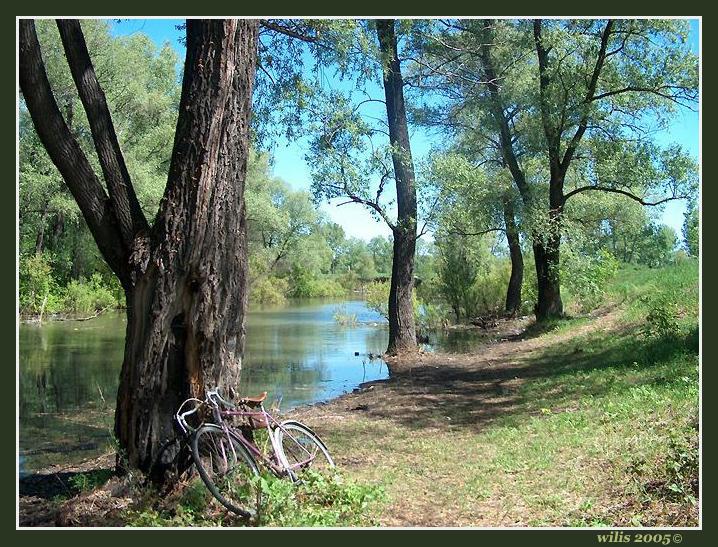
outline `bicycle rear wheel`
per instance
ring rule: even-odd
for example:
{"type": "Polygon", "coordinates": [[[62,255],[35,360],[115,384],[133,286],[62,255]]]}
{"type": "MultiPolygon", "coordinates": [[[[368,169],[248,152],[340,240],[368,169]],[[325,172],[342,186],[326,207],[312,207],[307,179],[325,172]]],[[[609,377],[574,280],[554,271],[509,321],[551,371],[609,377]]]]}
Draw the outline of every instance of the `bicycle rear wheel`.
{"type": "Polygon", "coordinates": [[[325,474],[332,472],[335,466],[334,462],[325,444],[313,431],[303,424],[295,421],[285,421],[276,428],[274,433],[277,444],[279,459],[294,481],[301,480],[302,474],[309,469],[325,474]]]}
{"type": "Polygon", "coordinates": [[[247,519],[256,516],[256,508],[259,504],[259,494],[258,485],[252,479],[260,473],[255,459],[240,442],[217,425],[205,424],[198,429],[192,439],[191,449],[195,464],[201,478],[214,497],[226,508],[247,519]]]}

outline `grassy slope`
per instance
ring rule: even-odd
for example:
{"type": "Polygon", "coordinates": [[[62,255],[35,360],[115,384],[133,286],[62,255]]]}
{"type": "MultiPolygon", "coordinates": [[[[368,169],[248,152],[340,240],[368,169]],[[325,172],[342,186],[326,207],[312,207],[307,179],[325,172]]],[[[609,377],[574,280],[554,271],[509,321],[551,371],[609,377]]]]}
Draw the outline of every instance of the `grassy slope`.
{"type": "MultiPolygon", "coordinates": [[[[384,486],[390,500],[381,519],[387,525],[472,525],[489,526],[536,525],[581,526],[620,525],[696,525],[698,369],[697,264],[688,262],[662,270],[623,270],[609,291],[607,312],[592,318],[567,321],[532,340],[531,348],[517,372],[514,386],[503,387],[510,400],[492,420],[470,419],[448,392],[437,399],[437,406],[446,401],[447,427],[432,427],[432,420],[423,420],[422,408],[415,409],[416,421],[368,415],[326,422],[324,432],[338,456],[356,478],[384,486]],[[671,332],[646,333],[646,315],[651,311],[676,318],[663,327],[671,332]],[[669,306],[669,314],[654,311],[669,306]]],[[[477,405],[501,404],[501,399],[482,400],[479,396],[472,401],[477,405]]]]}

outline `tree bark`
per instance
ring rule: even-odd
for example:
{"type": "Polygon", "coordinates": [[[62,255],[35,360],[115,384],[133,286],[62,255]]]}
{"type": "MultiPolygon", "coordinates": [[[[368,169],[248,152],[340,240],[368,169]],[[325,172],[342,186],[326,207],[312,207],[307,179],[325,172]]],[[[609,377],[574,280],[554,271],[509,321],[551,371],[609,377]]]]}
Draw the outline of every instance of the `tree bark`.
{"type": "Polygon", "coordinates": [[[520,310],[522,301],[521,296],[524,266],[518,230],[515,219],[513,205],[510,198],[505,198],[503,204],[503,209],[506,232],[507,242],[509,249],[511,264],[511,272],[506,296],[505,307],[506,314],[510,317],[514,317],[520,310]]]}
{"type": "Polygon", "coordinates": [[[388,310],[389,318],[389,341],[387,353],[392,354],[415,350],[417,346],[413,306],[414,264],[417,228],[416,218],[417,209],[414,169],[411,153],[403,90],[403,81],[397,45],[394,20],[377,20],[376,26],[380,49],[384,63],[383,80],[397,196],[398,220],[393,230],[393,259],[388,310]]]}
{"type": "Polygon", "coordinates": [[[256,56],[257,22],[237,19],[187,22],[187,52],[180,110],[168,182],[151,238],[132,258],[133,266],[140,275],[133,289],[127,293],[128,319],[125,354],[116,411],[115,432],[121,446],[128,448],[128,465],[145,470],[158,482],[176,464],[177,448],[163,449],[174,436],[172,414],[186,397],[203,397],[207,387],[218,386],[228,394],[238,387],[245,334],[247,252],[244,191],[249,140],[249,122],[256,56]]]}
{"type": "Polygon", "coordinates": [[[561,201],[558,189],[563,187],[563,183],[552,182],[550,189],[550,202],[549,225],[547,233],[543,235],[535,234],[533,246],[535,263],[537,275],[538,301],[536,307],[536,316],[539,321],[563,317],[564,312],[560,291],[560,259],[561,221],[562,207],[557,204],[561,201]]]}
{"type": "Polygon", "coordinates": [[[188,396],[202,397],[207,387],[237,388],[241,369],[245,330],[247,254],[244,195],[252,90],[256,63],[257,21],[245,20],[187,21],[187,50],[180,108],[167,186],[154,224],[150,230],[134,203],[134,194],[116,140],[102,92],[94,88],[94,70],[83,52],[84,40],[78,27],[66,25],[65,46],[81,96],[88,116],[110,195],[106,194],[63,119],[50,90],[32,21],[20,20],[20,82],[36,130],[76,200],[105,259],[124,285],[127,304],[127,332],[115,417],[115,431],[124,464],[147,473],[157,484],[166,481],[181,466],[172,419],[177,406],[188,396]]]}

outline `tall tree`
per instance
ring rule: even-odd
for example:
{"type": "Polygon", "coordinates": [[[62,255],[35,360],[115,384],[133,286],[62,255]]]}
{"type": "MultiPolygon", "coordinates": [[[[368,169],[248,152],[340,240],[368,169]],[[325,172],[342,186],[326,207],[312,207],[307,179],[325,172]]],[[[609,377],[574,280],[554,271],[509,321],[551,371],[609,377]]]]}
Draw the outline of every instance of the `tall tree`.
{"type": "Polygon", "coordinates": [[[166,449],[173,436],[172,413],[183,399],[190,396],[201,397],[208,386],[237,387],[241,368],[245,326],[247,259],[244,196],[252,91],[256,61],[257,21],[245,20],[193,20],[187,22],[187,47],[179,115],[167,183],[157,216],[151,226],[141,209],[121,151],[104,93],[100,86],[78,20],[59,20],[58,24],[67,60],[88,119],[106,190],[66,123],[50,88],[33,20],[23,19],[19,25],[20,55],[20,86],[37,134],[73,195],[105,260],[124,286],[127,303],[127,334],[115,418],[115,433],[129,465],[142,470],[161,483],[177,465],[177,448],[166,449]]]}
{"type": "Polygon", "coordinates": [[[313,130],[315,134],[307,159],[311,166],[314,194],[326,198],[348,198],[344,203],[357,203],[366,207],[374,216],[387,224],[393,234],[392,271],[389,300],[389,342],[387,350],[389,354],[415,350],[416,340],[412,300],[414,284],[414,260],[417,237],[417,212],[418,208],[415,175],[408,132],[403,79],[398,51],[396,24],[392,19],[358,24],[357,48],[360,52],[356,57],[378,63],[385,100],[371,96],[366,87],[367,74],[377,73],[368,67],[352,71],[358,90],[348,92],[333,90],[316,96],[314,101],[313,130]],[[375,33],[378,40],[378,52],[363,47],[375,33]],[[394,182],[397,197],[388,202],[385,191],[394,182]],[[396,221],[390,207],[396,204],[396,221]],[[377,103],[383,104],[385,108],[374,108],[377,103]]]}
{"type": "Polygon", "coordinates": [[[389,301],[389,342],[387,351],[391,354],[417,348],[413,304],[414,274],[414,264],[417,234],[417,203],[414,170],[408,131],[408,125],[404,97],[404,87],[398,51],[394,20],[377,20],[376,27],[380,50],[384,62],[383,77],[394,176],[396,187],[397,221],[393,228],[393,254],[389,301]]]}
{"type": "Polygon", "coordinates": [[[441,30],[429,39],[428,60],[419,60],[422,75],[439,78],[453,89],[454,109],[463,110],[468,100],[489,114],[491,133],[487,135],[490,146],[498,146],[533,221],[531,231],[538,282],[537,318],[542,319],[563,315],[560,287],[560,250],[567,201],[580,193],[598,191],[627,197],[647,206],[691,196],[697,183],[695,162],[676,146],[661,150],[653,140],[653,127],[663,127],[677,108],[693,108],[697,98],[698,60],[686,45],[687,26],[677,20],[575,20],[533,21],[440,21],[441,30]]]}

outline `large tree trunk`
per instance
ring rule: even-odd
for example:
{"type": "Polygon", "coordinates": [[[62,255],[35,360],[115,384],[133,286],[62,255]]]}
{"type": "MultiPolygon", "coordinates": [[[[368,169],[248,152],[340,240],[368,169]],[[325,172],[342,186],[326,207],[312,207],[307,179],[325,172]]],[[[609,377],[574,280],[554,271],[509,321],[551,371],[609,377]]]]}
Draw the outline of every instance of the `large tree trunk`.
{"type": "Polygon", "coordinates": [[[130,466],[148,471],[157,479],[174,464],[176,453],[162,449],[174,436],[172,414],[185,397],[203,397],[206,387],[238,388],[245,334],[247,252],[244,193],[249,132],[249,121],[256,54],[257,27],[255,21],[214,21],[187,21],[187,51],[180,111],[167,187],[152,235],[134,257],[133,266],[141,274],[133,288],[127,292],[128,320],[125,354],[117,403],[115,431],[121,446],[126,448],[130,466]]]}
{"type": "Polygon", "coordinates": [[[385,63],[383,77],[390,139],[396,186],[398,215],[396,225],[393,230],[393,255],[392,272],[388,307],[389,321],[389,341],[387,353],[392,354],[416,350],[416,337],[413,304],[414,270],[414,263],[416,240],[416,221],[417,209],[414,170],[409,138],[403,91],[403,81],[398,54],[394,20],[377,20],[376,25],[380,49],[385,63]]]}
{"type": "Polygon", "coordinates": [[[511,272],[506,296],[505,307],[505,311],[508,316],[513,317],[517,314],[521,307],[521,296],[524,266],[518,230],[515,219],[512,202],[507,198],[503,203],[504,220],[506,231],[507,242],[509,249],[511,264],[511,272]]]}
{"type": "Polygon", "coordinates": [[[20,20],[20,83],[36,130],[79,205],[105,260],[118,276],[125,290],[127,303],[127,333],[115,418],[115,430],[125,465],[145,471],[156,482],[163,482],[179,463],[172,415],[181,401],[189,396],[202,397],[207,387],[237,388],[241,368],[245,329],[247,255],[244,192],[252,90],[256,61],[257,21],[238,20],[187,21],[187,54],[177,128],[167,186],[154,224],[150,230],[138,206],[102,91],[97,83],[78,21],[58,21],[68,61],[86,112],[109,194],[105,191],[69,129],[50,90],[32,21],[20,20]]]}

